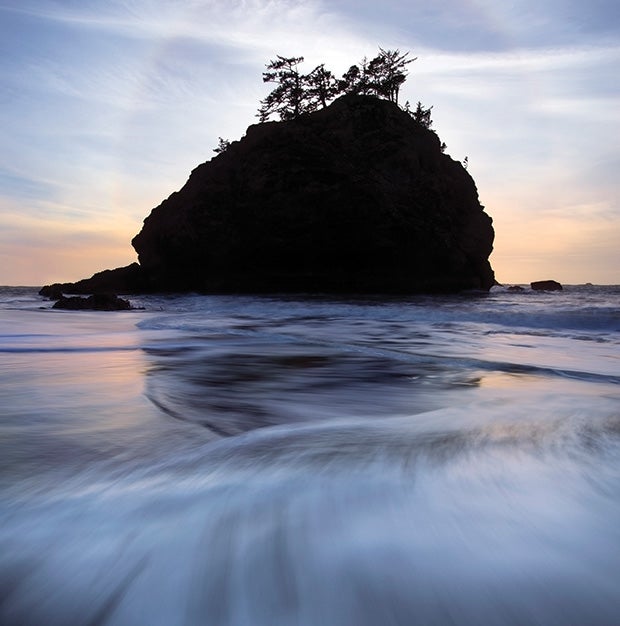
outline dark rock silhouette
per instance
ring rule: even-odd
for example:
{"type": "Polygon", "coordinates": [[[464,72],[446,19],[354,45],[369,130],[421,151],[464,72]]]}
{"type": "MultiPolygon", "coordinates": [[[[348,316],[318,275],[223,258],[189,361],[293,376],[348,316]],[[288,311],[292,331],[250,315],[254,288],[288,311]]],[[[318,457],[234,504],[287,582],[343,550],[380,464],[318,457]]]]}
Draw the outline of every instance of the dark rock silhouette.
{"type": "Polygon", "coordinates": [[[142,269],[138,263],[133,263],[127,266],[110,270],[106,270],[96,273],[90,278],[81,280],[75,283],[55,283],[41,288],[39,294],[53,300],[59,299],[63,293],[74,294],[113,293],[143,293],[147,291],[148,283],[142,269]]]}
{"type": "Polygon", "coordinates": [[[154,291],[249,292],[451,292],[468,289],[488,289],[496,283],[489,261],[494,236],[492,221],[480,204],[474,181],[461,164],[442,152],[437,134],[421,126],[395,104],[369,96],[343,96],[324,109],[286,122],[271,122],[250,126],[245,137],[194,170],[186,184],[151,212],[133,243],[141,265],[104,272],[65,288],[67,293],[89,293],[106,289],[119,293],[154,291]]]}
{"type": "Polygon", "coordinates": [[[55,309],[76,310],[90,310],[107,311],[128,310],[132,308],[128,301],[111,294],[97,293],[86,298],[78,297],[69,297],[61,296],[59,300],[51,307],[55,309]]]}
{"type": "Polygon", "coordinates": [[[562,285],[558,282],[554,280],[546,280],[542,281],[535,281],[530,284],[531,289],[539,291],[559,291],[563,290],[562,285]]]}
{"type": "Polygon", "coordinates": [[[67,289],[71,288],[72,284],[70,283],[63,284],[57,283],[53,283],[55,284],[44,286],[39,290],[39,294],[51,300],[58,300],[63,298],[63,294],[67,289]]]}

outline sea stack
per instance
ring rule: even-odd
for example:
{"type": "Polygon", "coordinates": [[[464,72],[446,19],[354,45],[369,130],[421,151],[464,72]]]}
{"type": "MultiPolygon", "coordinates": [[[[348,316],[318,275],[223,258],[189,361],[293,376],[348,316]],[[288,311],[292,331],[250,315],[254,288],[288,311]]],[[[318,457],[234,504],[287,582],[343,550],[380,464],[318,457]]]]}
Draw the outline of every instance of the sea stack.
{"type": "Polygon", "coordinates": [[[530,284],[532,290],[539,291],[562,291],[563,289],[562,284],[554,280],[544,280],[542,281],[535,281],[530,284]]]}
{"type": "MultiPolygon", "coordinates": [[[[129,281],[143,291],[197,291],[207,293],[313,292],[372,293],[454,292],[472,289],[487,290],[496,283],[489,260],[494,238],[492,221],[481,206],[474,181],[461,163],[444,153],[438,136],[394,103],[372,96],[344,95],[325,108],[288,121],[260,123],[249,127],[244,137],[207,162],[197,167],[181,190],[174,193],[151,212],[132,242],[139,258],[139,272],[129,281]]],[[[80,280],[80,292],[96,291],[96,283],[80,280]]],[[[105,273],[109,290],[116,272],[105,273]]],[[[126,277],[128,268],[120,268],[118,277],[126,277]]]]}

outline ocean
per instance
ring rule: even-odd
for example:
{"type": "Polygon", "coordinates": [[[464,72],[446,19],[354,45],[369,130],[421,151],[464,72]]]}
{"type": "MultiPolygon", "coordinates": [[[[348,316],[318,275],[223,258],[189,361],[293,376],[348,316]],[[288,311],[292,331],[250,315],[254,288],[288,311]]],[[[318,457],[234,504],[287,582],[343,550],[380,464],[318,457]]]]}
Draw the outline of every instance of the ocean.
{"type": "Polygon", "coordinates": [[[0,624],[4,625],[214,625],[497,625],[617,625],[620,621],[620,286],[567,286],[563,292],[510,292],[497,286],[490,293],[432,297],[234,296],[178,295],[129,297],[138,310],[122,312],[57,311],[32,288],[0,288],[0,624]]]}

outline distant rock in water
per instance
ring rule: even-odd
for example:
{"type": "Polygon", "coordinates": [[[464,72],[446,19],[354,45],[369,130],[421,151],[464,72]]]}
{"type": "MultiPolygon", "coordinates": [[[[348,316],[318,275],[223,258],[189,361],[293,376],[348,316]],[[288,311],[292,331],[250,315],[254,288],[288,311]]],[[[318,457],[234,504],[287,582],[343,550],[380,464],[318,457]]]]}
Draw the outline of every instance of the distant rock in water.
{"type": "Polygon", "coordinates": [[[128,301],[111,294],[104,294],[98,293],[85,298],[79,297],[69,297],[61,296],[59,300],[51,307],[55,309],[76,310],[86,310],[109,311],[128,310],[132,308],[128,301]]]}
{"type": "Polygon", "coordinates": [[[542,281],[535,281],[530,284],[531,289],[539,291],[559,291],[563,290],[562,285],[558,282],[554,280],[546,280],[542,281]]]}
{"type": "MultiPolygon", "coordinates": [[[[245,137],[193,171],[186,185],[153,210],[132,242],[141,263],[133,278],[138,291],[269,292],[451,292],[469,289],[489,289],[496,282],[489,262],[494,236],[492,221],[480,204],[474,181],[461,164],[442,152],[437,135],[416,122],[395,104],[372,96],[341,96],[325,109],[286,122],[269,122],[250,126],[245,137]]],[[[98,291],[102,276],[75,283],[81,293],[98,291]]],[[[132,291],[112,284],[106,287],[118,293],[132,291]]],[[[127,268],[112,270],[122,277],[127,268]]]]}

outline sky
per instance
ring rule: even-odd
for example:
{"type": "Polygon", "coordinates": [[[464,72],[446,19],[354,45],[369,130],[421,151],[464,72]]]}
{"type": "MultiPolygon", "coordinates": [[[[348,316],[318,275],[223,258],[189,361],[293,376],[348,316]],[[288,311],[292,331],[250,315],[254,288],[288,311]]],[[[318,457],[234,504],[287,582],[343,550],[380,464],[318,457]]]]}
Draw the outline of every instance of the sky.
{"type": "Polygon", "coordinates": [[[151,210],[185,183],[192,169],[214,156],[219,137],[235,141],[255,122],[258,105],[271,88],[261,82],[266,63],[277,55],[305,57],[305,71],[322,62],[337,75],[382,48],[408,51],[416,58],[400,99],[432,106],[433,126],[454,160],[466,160],[486,211],[493,218],[496,236],[491,262],[500,283],[520,283],[549,278],[568,283],[620,284],[620,3],[615,0],[375,0],[0,0],[0,285],[37,285],[75,280],[137,260],[130,242],[151,210]]]}

